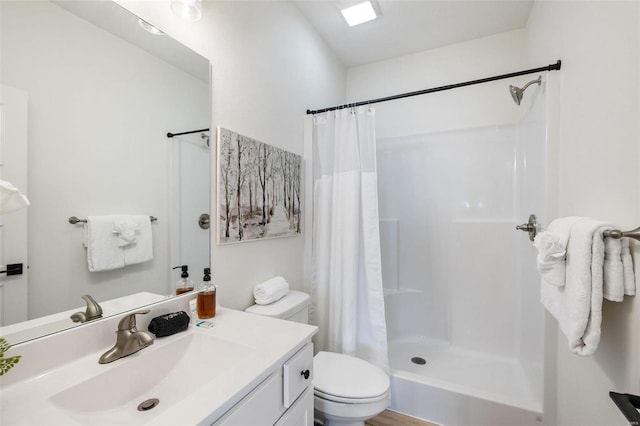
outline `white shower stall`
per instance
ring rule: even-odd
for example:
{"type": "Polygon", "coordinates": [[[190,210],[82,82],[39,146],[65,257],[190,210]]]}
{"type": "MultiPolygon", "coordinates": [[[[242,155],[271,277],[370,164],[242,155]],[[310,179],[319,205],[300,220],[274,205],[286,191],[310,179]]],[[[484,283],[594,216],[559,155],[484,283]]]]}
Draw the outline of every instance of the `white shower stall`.
{"type": "MultiPolygon", "coordinates": [[[[523,108],[520,118],[512,123],[397,136],[387,134],[377,141],[378,180],[381,250],[392,383],[392,410],[447,425],[536,425],[543,419],[544,312],[539,300],[539,286],[535,263],[536,254],[528,235],[515,229],[516,225],[526,222],[530,214],[536,214],[540,220],[545,220],[546,107],[543,85],[527,92],[528,102],[517,108],[523,108]]],[[[379,126],[394,115],[382,112],[378,117],[379,126]]],[[[506,84],[501,85],[501,95],[511,103],[506,84]]],[[[421,119],[430,120],[426,113],[421,119]]]]}

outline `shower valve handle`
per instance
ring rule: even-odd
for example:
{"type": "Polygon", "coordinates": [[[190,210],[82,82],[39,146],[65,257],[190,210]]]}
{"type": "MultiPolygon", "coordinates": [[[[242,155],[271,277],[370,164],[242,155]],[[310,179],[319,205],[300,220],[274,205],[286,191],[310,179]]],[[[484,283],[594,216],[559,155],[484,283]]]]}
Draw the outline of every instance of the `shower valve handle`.
{"type": "Polygon", "coordinates": [[[535,214],[531,214],[527,223],[521,225],[517,225],[515,229],[520,230],[526,232],[529,234],[529,239],[533,242],[537,233],[537,220],[535,214]]]}

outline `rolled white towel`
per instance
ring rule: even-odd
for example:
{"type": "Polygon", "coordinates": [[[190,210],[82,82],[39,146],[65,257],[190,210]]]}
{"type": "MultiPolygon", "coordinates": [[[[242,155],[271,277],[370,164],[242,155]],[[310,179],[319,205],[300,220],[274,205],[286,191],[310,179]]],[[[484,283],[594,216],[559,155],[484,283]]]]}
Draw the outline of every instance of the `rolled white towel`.
{"type": "Polygon", "coordinates": [[[635,296],[636,292],[636,288],[634,271],[633,262],[630,252],[629,245],[629,238],[623,238],[621,244],[622,245],[621,252],[621,256],[623,267],[624,289],[624,294],[627,296],[635,296]]]}
{"type": "Polygon", "coordinates": [[[560,235],[547,231],[541,233],[536,236],[533,245],[538,250],[537,263],[538,270],[541,276],[548,284],[560,287],[565,285],[565,266],[566,246],[561,240],[560,235]]]}
{"type": "Polygon", "coordinates": [[[286,280],[280,276],[276,276],[255,286],[253,292],[256,304],[265,305],[273,303],[288,294],[289,290],[289,286],[286,280]]]}
{"type": "Polygon", "coordinates": [[[633,262],[630,253],[629,246],[629,242],[627,238],[617,239],[609,238],[605,238],[604,280],[603,295],[608,300],[616,302],[622,302],[625,295],[630,296],[635,296],[635,277],[633,269],[633,262]]]}
{"type": "Polygon", "coordinates": [[[542,283],[558,287],[563,287],[566,282],[566,251],[569,240],[572,227],[580,218],[575,216],[569,217],[557,218],[550,223],[546,231],[538,234],[534,241],[534,245],[538,250],[537,264],[538,270],[542,277],[542,283]]]}
{"type": "Polygon", "coordinates": [[[604,240],[605,247],[604,270],[603,297],[608,300],[616,302],[622,302],[624,295],[624,270],[622,260],[622,242],[620,239],[606,238],[604,240]]]}

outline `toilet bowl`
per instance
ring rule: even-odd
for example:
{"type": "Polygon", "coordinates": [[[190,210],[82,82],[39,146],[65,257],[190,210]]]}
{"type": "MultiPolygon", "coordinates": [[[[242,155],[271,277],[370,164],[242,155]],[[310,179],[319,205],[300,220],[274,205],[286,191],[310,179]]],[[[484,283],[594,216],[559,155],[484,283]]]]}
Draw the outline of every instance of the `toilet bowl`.
{"type": "MultiPolygon", "coordinates": [[[[390,403],[390,381],[388,376],[379,368],[365,361],[349,355],[321,351],[315,355],[313,363],[314,410],[316,419],[320,421],[326,426],[363,426],[365,421],[384,411],[390,403]]],[[[283,298],[269,305],[253,305],[246,309],[246,312],[300,322],[308,323],[308,306],[310,298],[306,293],[291,291],[283,298]]]]}
{"type": "Polygon", "coordinates": [[[343,354],[320,351],[314,358],[314,410],[317,418],[323,421],[325,425],[363,425],[365,421],[375,416],[386,409],[390,402],[390,382],[388,377],[382,370],[363,360],[343,354]]]}

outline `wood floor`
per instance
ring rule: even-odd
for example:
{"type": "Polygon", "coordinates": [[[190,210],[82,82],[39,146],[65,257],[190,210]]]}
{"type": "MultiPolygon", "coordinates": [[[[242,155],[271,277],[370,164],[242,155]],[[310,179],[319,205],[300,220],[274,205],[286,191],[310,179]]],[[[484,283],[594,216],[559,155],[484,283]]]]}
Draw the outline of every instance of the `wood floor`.
{"type": "Polygon", "coordinates": [[[386,410],[374,418],[367,421],[365,423],[366,426],[438,426],[432,423],[421,420],[388,410],[386,410]]]}

